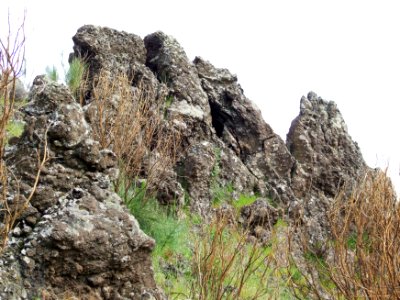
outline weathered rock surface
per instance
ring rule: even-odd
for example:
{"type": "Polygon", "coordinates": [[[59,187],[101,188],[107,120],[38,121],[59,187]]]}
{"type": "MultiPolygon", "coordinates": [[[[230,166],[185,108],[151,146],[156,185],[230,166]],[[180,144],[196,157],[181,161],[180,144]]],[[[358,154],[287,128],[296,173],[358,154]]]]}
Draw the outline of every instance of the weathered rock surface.
{"type": "Polygon", "coordinates": [[[339,110],[334,102],[324,100],[311,91],[306,97],[302,97],[300,103],[300,114],[293,121],[287,137],[287,147],[296,160],[296,166],[293,173],[293,183],[292,188],[297,198],[301,201],[303,223],[309,234],[311,242],[317,244],[327,227],[328,227],[326,213],[333,198],[344,185],[351,188],[369,168],[365,163],[357,143],[352,140],[348,132],[347,127],[339,110]]]}
{"type": "Polygon", "coordinates": [[[348,133],[346,125],[339,110],[334,102],[328,102],[319,97],[315,93],[310,92],[307,97],[302,97],[300,105],[300,114],[292,123],[290,130],[287,137],[287,144],[288,148],[296,160],[302,167],[307,179],[305,186],[309,189],[322,192],[326,195],[331,197],[337,194],[338,189],[346,182],[348,183],[357,179],[366,171],[366,166],[359,148],[357,144],[353,141],[348,133]]]}
{"type": "Polygon", "coordinates": [[[255,202],[242,208],[240,212],[240,218],[239,220],[245,228],[249,229],[249,234],[253,236],[259,240],[263,243],[268,243],[270,236],[270,231],[277,222],[283,216],[283,212],[269,204],[267,199],[258,198],[255,202]]]}
{"type": "MultiPolygon", "coordinates": [[[[164,198],[171,198],[174,187],[184,187],[185,193],[189,195],[192,209],[206,216],[209,212],[213,196],[211,181],[217,181],[220,187],[231,185],[237,193],[254,193],[271,198],[287,209],[294,215],[298,215],[300,209],[310,198],[323,199],[319,203],[329,202],[339,186],[345,182],[353,182],[366,168],[359,149],[349,136],[344,122],[334,103],[325,102],[313,93],[302,99],[300,115],[294,120],[285,143],[262,118],[261,113],[254,103],[246,98],[235,76],[225,69],[219,69],[200,57],[195,58],[193,64],[189,61],[183,49],[174,38],[161,32],[156,32],[145,37],[143,42],[139,37],[107,28],[85,26],[80,28],[74,38],[74,56],[84,54],[93,73],[99,73],[102,68],[112,72],[134,70],[145,75],[153,90],[158,91],[167,88],[166,94],[172,102],[168,109],[167,119],[181,127],[183,138],[181,156],[176,168],[169,171],[178,174],[162,186],[164,198]],[[212,171],[217,166],[220,170],[217,178],[213,178],[212,171]],[[113,44],[121,44],[130,46],[117,46],[113,44]]],[[[139,81],[133,79],[133,85],[139,81]]]]}
{"type": "MultiPolygon", "coordinates": [[[[71,95],[66,87],[48,81],[42,76],[35,79],[30,96],[30,102],[25,110],[27,117],[27,128],[19,141],[8,153],[14,175],[20,179],[20,201],[27,198],[33,186],[37,168],[37,148],[41,149],[42,156],[47,139],[48,161],[43,169],[36,192],[13,232],[8,250],[0,258],[0,299],[28,299],[40,295],[45,295],[46,299],[58,299],[66,295],[83,299],[141,299],[142,295],[152,295],[157,299],[162,299],[163,295],[157,288],[154,281],[150,254],[154,246],[154,240],[144,234],[135,219],[124,207],[119,197],[112,190],[111,182],[118,173],[116,157],[110,150],[100,150],[98,143],[92,139],[90,126],[85,120],[83,110],[71,95]]],[[[14,189],[12,204],[16,204],[18,194],[14,189]]]]}
{"type": "MultiPolygon", "coordinates": [[[[212,124],[217,137],[229,148],[233,150],[236,155],[248,169],[262,184],[268,187],[267,195],[283,202],[289,202],[293,197],[289,190],[281,194],[281,186],[288,186],[290,183],[290,173],[294,163],[294,160],[285,145],[283,141],[262,118],[261,113],[254,103],[245,97],[241,88],[237,82],[237,78],[225,69],[217,69],[208,62],[198,57],[194,61],[199,73],[199,77],[202,79],[202,87],[206,92],[210,103],[212,119],[212,124]]],[[[260,193],[264,194],[264,188],[260,193]]]]}
{"type": "MultiPolygon", "coordinates": [[[[36,148],[43,149],[46,133],[50,159],[43,170],[36,192],[29,206],[19,219],[8,249],[0,258],[0,298],[11,299],[28,298],[45,291],[51,299],[68,291],[78,297],[85,295],[101,299],[139,299],[143,296],[162,299],[163,295],[158,291],[153,278],[150,257],[155,242],[140,230],[136,221],[123,207],[118,196],[111,191],[111,182],[117,173],[115,155],[110,151],[101,149],[92,136],[90,124],[82,111],[92,110],[92,84],[102,75],[110,79],[122,73],[130,78],[133,91],[141,86],[157,101],[169,101],[168,107],[162,112],[167,128],[179,129],[182,137],[178,160],[174,167],[166,171],[168,178],[157,183],[158,199],[163,204],[186,205],[207,219],[213,211],[213,202],[218,192],[224,190],[228,198],[236,198],[241,194],[260,196],[257,201],[241,210],[240,220],[258,240],[267,241],[269,229],[282,217],[290,219],[299,218],[308,230],[311,242],[317,244],[327,227],[325,213],[338,189],[343,185],[350,186],[368,169],[357,145],[348,134],[344,120],[334,103],[325,101],[312,92],[301,99],[299,116],[293,121],[285,143],[262,118],[260,111],[253,102],[245,97],[236,77],[227,70],[216,68],[209,62],[199,57],[190,63],[183,49],[175,39],[161,32],[151,34],[142,39],[135,35],[103,27],[85,25],[79,29],[74,37],[74,52],[70,57],[83,57],[89,67],[89,83],[83,110],[75,101],[66,88],[46,81],[43,76],[36,78],[30,96],[31,103],[26,109],[27,125],[24,135],[8,152],[8,159],[17,178],[21,178],[21,201],[27,198],[34,182],[37,160],[36,148]],[[277,207],[270,206],[266,198],[271,198],[277,207]]],[[[224,202],[224,211],[229,212],[232,208],[224,202]]]]}

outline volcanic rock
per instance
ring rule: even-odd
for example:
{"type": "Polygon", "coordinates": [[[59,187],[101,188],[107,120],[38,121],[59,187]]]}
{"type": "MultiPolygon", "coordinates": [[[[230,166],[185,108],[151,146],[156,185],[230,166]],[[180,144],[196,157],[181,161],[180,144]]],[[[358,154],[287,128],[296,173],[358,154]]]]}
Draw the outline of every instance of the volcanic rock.
{"type": "Polygon", "coordinates": [[[47,299],[58,299],[66,295],[83,299],[140,299],[145,294],[153,295],[157,299],[163,299],[163,294],[158,290],[154,281],[151,263],[151,252],[154,246],[154,240],[143,233],[134,217],[127,211],[118,195],[113,192],[111,183],[118,173],[116,157],[110,150],[100,150],[98,143],[92,139],[90,126],[85,120],[83,111],[66,87],[47,80],[45,76],[39,76],[34,81],[30,96],[30,103],[25,109],[27,125],[25,132],[12,151],[8,152],[6,159],[10,160],[13,173],[18,182],[12,182],[10,186],[18,186],[19,190],[13,190],[11,196],[15,208],[18,204],[17,199],[27,199],[35,183],[35,179],[38,169],[36,149],[38,149],[42,158],[47,151],[47,161],[41,172],[36,192],[15,227],[8,247],[0,259],[0,299],[25,299],[42,295],[47,299]]]}

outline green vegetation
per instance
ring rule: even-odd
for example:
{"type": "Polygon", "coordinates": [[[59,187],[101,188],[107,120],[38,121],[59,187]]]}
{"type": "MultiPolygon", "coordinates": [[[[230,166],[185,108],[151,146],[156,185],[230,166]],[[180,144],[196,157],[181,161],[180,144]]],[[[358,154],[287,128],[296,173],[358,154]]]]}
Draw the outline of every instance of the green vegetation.
{"type": "Polygon", "coordinates": [[[211,183],[210,183],[212,198],[212,203],[214,207],[219,207],[222,203],[230,201],[234,190],[233,184],[229,183],[224,186],[220,184],[219,180],[221,169],[220,170],[221,158],[221,149],[217,147],[214,150],[215,163],[211,172],[211,183]]]}
{"type": "Polygon", "coordinates": [[[188,224],[178,219],[171,208],[160,206],[155,198],[146,198],[146,186],[143,184],[142,186],[135,189],[132,193],[133,197],[132,197],[126,201],[127,206],[138,221],[142,230],[147,234],[155,239],[156,243],[156,247],[153,254],[156,256],[161,256],[167,258],[172,253],[178,253],[182,255],[187,256],[189,250],[185,244],[186,243],[189,232],[188,224]]]}
{"type": "Polygon", "coordinates": [[[59,74],[57,69],[54,65],[51,67],[46,67],[46,76],[52,81],[57,82],[59,79],[59,74]]]}
{"type": "Polygon", "coordinates": [[[24,128],[24,124],[23,122],[15,121],[11,121],[7,124],[6,128],[7,134],[7,139],[9,139],[15,137],[19,137],[22,135],[24,128]]]}
{"type": "Polygon", "coordinates": [[[326,298],[326,294],[331,299],[400,299],[400,262],[397,255],[400,251],[400,243],[398,243],[398,234],[400,226],[400,206],[397,200],[388,177],[382,172],[373,172],[366,174],[363,180],[350,194],[343,190],[339,192],[327,215],[329,233],[320,243],[320,247],[311,246],[308,242],[308,233],[303,228],[299,227],[296,235],[303,240],[296,251],[301,253],[303,257],[294,257],[293,252],[289,251],[290,266],[302,272],[303,281],[288,280],[292,292],[300,299],[317,299],[326,298]],[[330,254],[328,259],[326,253],[330,254]]]}
{"type": "Polygon", "coordinates": [[[170,95],[167,96],[165,100],[164,111],[164,120],[167,117],[168,109],[172,104],[174,100],[174,96],[170,94],[170,95]]]}
{"type": "Polygon", "coordinates": [[[222,203],[226,202],[230,202],[232,197],[232,193],[234,192],[233,184],[229,183],[225,186],[220,186],[217,182],[216,184],[212,186],[212,194],[213,200],[212,198],[212,203],[214,207],[219,207],[222,203]]]}
{"type": "Polygon", "coordinates": [[[79,95],[80,89],[85,79],[87,67],[85,62],[83,59],[74,57],[76,58],[73,58],[70,64],[69,69],[66,74],[65,79],[66,83],[69,87],[71,91],[71,93],[76,97],[80,96],[79,95]]]}
{"type": "Polygon", "coordinates": [[[236,210],[239,211],[242,207],[250,205],[256,201],[257,197],[258,196],[252,195],[248,195],[242,194],[238,197],[240,198],[236,201],[233,201],[232,203],[236,210]]]}
{"type": "Polygon", "coordinates": [[[168,95],[166,98],[165,103],[165,107],[168,108],[170,107],[174,100],[174,96],[172,95],[168,95]]]}
{"type": "Polygon", "coordinates": [[[155,239],[156,246],[153,252],[153,263],[157,282],[168,294],[173,293],[186,293],[185,289],[189,285],[190,275],[190,259],[191,255],[190,242],[190,222],[183,219],[179,219],[173,209],[160,205],[157,200],[147,194],[147,188],[144,183],[139,187],[134,188],[128,193],[121,193],[121,196],[131,195],[125,200],[128,207],[139,223],[142,230],[148,235],[155,239]]]}
{"type": "Polygon", "coordinates": [[[195,299],[264,299],[272,296],[277,290],[272,291],[269,287],[274,277],[270,275],[275,273],[273,250],[269,247],[263,247],[255,243],[247,243],[247,233],[241,228],[235,225],[229,225],[226,219],[215,219],[209,225],[205,225],[202,229],[202,233],[196,243],[193,256],[194,258],[193,263],[195,267],[193,270],[194,281],[192,287],[192,297],[195,299]]]}
{"type": "MultiPolygon", "coordinates": [[[[130,195],[126,198],[126,204],[139,223],[144,232],[155,239],[156,247],[153,253],[153,262],[156,280],[171,299],[264,299],[264,297],[274,297],[281,290],[270,286],[276,280],[277,270],[274,263],[275,246],[261,247],[256,243],[247,243],[247,232],[238,225],[229,225],[225,219],[215,219],[210,223],[203,223],[200,217],[189,212],[177,214],[174,208],[162,206],[152,197],[148,193],[146,185],[143,183],[127,193],[121,193],[122,196],[130,195]]],[[[238,202],[238,207],[251,203],[255,198],[242,195],[238,202]]]]}

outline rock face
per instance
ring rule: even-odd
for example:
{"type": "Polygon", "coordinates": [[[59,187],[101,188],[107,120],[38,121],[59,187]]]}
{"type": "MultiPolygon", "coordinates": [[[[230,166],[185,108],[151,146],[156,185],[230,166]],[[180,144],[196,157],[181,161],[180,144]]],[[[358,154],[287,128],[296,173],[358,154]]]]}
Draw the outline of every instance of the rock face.
{"type": "Polygon", "coordinates": [[[333,197],[337,194],[338,190],[343,183],[351,181],[358,178],[365,172],[366,166],[359,148],[357,144],[353,142],[347,131],[347,127],[335,103],[325,101],[314,93],[310,92],[307,97],[301,99],[299,116],[293,121],[287,137],[287,147],[298,163],[302,166],[303,170],[306,174],[307,180],[306,187],[315,191],[322,191],[325,195],[333,197]]]}
{"type": "MultiPolygon", "coordinates": [[[[153,277],[150,254],[154,246],[154,240],[144,234],[140,229],[136,220],[122,205],[121,199],[112,191],[111,182],[118,173],[116,157],[110,150],[100,150],[98,143],[91,138],[91,129],[85,120],[83,110],[71,95],[66,87],[48,82],[44,76],[40,76],[35,79],[30,96],[30,103],[25,109],[27,117],[27,127],[24,134],[8,155],[15,176],[20,179],[20,202],[26,199],[34,184],[34,177],[37,171],[36,148],[44,150],[44,141],[47,139],[48,161],[42,171],[37,189],[28,207],[20,217],[10,241],[10,246],[0,259],[0,299],[31,299],[39,294],[47,299],[58,299],[65,295],[74,296],[80,299],[140,299],[144,295],[152,295],[158,299],[163,299],[162,294],[157,290],[153,277]]],[[[17,201],[17,193],[14,189],[14,201],[17,201]]]]}
{"type": "MultiPolygon", "coordinates": [[[[86,25],[80,28],[74,37],[74,52],[70,57],[84,57],[89,67],[89,83],[104,75],[111,79],[121,72],[131,78],[132,90],[143,84],[146,91],[157,101],[170,101],[163,114],[163,119],[181,130],[182,140],[176,165],[168,171],[168,178],[158,183],[158,201],[167,205],[173,198],[178,205],[187,204],[190,209],[208,219],[213,210],[213,204],[222,190],[229,201],[234,201],[241,194],[257,195],[259,200],[242,209],[240,219],[256,238],[264,240],[268,239],[268,230],[280,217],[299,218],[309,229],[311,241],[318,242],[326,227],[325,212],[337,191],[342,185],[351,186],[367,168],[357,145],[349,135],[341,114],[334,103],[325,101],[312,92],[301,99],[299,116],[293,121],[285,143],[262,118],[260,110],[244,94],[235,75],[224,69],[215,68],[211,63],[199,57],[190,63],[183,49],[175,39],[161,32],[151,34],[144,38],[107,28],[86,25]],[[270,206],[267,199],[277,207],[270,206]]],[[[65,87],[46,81],[44,77],[36,77],[30,96],[31,103],[26,107],[27,125],[24,135],[7,154],[16,178],[20,178],[21,201],[27,198],[33,185],[37,162],[35,149],[42,148],[47,133],[49,160],[42,172],[37,190],[28,208],[20,218],[7,250],[0,258],[0,298],[11,299],[29,298],[45,292],[47,300],[69,292],[74,296],[86,295],[95,299],[163,299],[153,280],[150,255],[155,242],[141,231],[136,221],[121,204],[121,200],[111,189],[111,182],[118,172],[114,154],[108,150],[101,150],[97,142],[92,138],[90,125],[85,118],[83,111],[91,109],[91,91],[89,86],[84,109],[79,106],[65,87]]]]}
{"type": "Polygon", "coordinates": [[[191,64],[183,49],[175,39],[161,32],[156,32],[145,37],[143,41],[136,36],[106,28],[83,26],[74,37],[74,56],[84,55],[93,73],[99,73],[101,69],[107,69],[110,73],[120,70],[141,74],[155,91],[168,90],[163,96],[173,100],[167,111],[167,120],[172,120],[183,129],[182,154],[175,169],[169,171],[177,173],[161,188],[165,191],[182,188],[190,198],[191,208],[204,216],[209,213],[213,197],[213,186],[226,187],[231,185],[236,193],[252,193],[268,197],[295,214],[299,213],[299,206],[305,206],[311,198],[332,199],[341,183],[352,182],[367,169],[357,146],[348,135],[346,126],[335,104],[321,99],[314,93],[310,93],[307,98],[302,97],[300,114],[293,122],[285,143],[262,118],[261,113],[252,101],[246,98],[235,76],[225,69],[216,68],[209,62],[197,56],[191,64]],[[218,168],[218,176],[212,171],[218,168]]]}
{"type": "Polygon", "coordinates": [[[292,188],[295,195],[302,203],[302,217],[312,243],[318,244],[325,230],[328,226],[325,212],[328,211],[331,201],[343,186],[350,188],[369,170],[363,159],[358,145],[353,141],[348,133],[346,125],[335,103],[331,101],[325,101],[311,91],[306,97],[302,97],[300,103],[300,114],[293,121],[287,136],[287,147],[296,160],[296,166],[293,172],[293,183],[292,188]]]}

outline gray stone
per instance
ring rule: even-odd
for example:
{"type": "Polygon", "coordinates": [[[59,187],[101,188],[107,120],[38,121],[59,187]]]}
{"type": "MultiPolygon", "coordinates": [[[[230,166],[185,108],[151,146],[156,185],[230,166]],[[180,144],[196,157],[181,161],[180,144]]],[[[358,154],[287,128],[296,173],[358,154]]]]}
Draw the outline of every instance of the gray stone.
{"type": "MultiPolygon", "coordinates": [[[[145,289],[157,299],[164,299],[163,294],[156,287],[151,266],[151,253],[155,241],[141,231],[136,220],[123,205],[121,199],[112,191],[110,181],[114,179],[117,163],[115,155],[110,150],[100,150],[98,143],[92,139],[90,126],[84,118],[84,112],[64,86],[48,81],[45,76],[35,78],[31,92],[29,105],[25,108],[27,123],[26,129],[16,146],[16,151],[9,153],[7,158],[16,178],[21,178],[20,190],[23,195],[30,193],[36,171],[37,147],[43,152],[43,146],[47,136],[47,147],[49,158],[32,201],[19,221],[24,225],[13,230],[14,235],[19,241],[9,245],[6,251],[0,257],[0,261],[3,266],[0,275],[0,291],[8,299],[24,297],[25,292],[29,298],[37,295],[38,291],[45,290],[50,299],[56,299],[66,292],[72,293],[77,297],[84,295],[98,299],[102,299],[102,286],[108,285],[111,299],[140,299],[140,297],[131,297],[132,292],[139,296],[145,289]],[[131,291],[125,290],[127,285],[131,286],[131,291]],[[18,245],[24,245],[21,252],[18,245]]],[[[18,207],[18,202],[12,207],[18,207]]]]}

